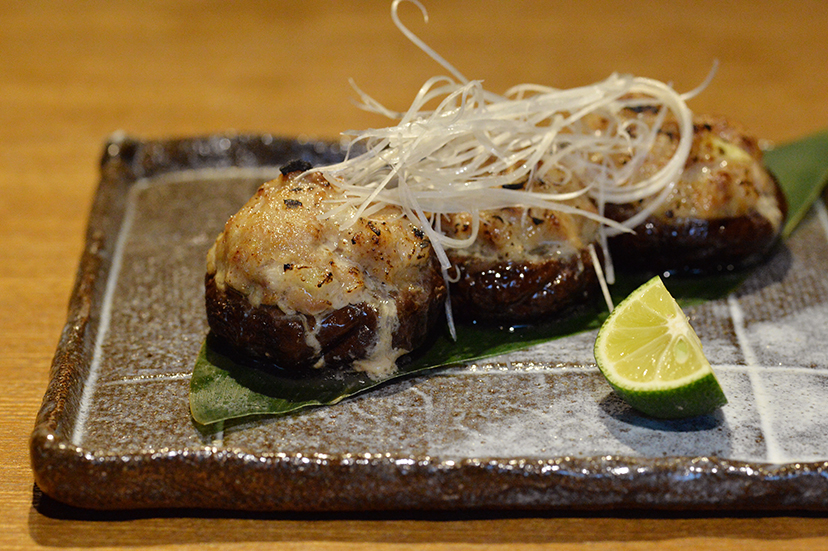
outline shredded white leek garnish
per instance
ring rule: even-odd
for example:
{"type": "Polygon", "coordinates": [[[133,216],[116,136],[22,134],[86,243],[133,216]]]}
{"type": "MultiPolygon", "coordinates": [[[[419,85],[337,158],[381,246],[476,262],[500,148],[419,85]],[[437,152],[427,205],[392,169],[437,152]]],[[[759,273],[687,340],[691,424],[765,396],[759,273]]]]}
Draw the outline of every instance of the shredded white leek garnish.
{"type": "MultiPolygon", "coordinates": [[[[614,276],[606,245],[606,237],[630,230],[657,208],[682,173],[693,139],[692,113],[684,101],[700,89],[681,95],[668,85],[652,79],[616,74],[595,84],[569,90],[526,84],[514,87],[501,96],[485,90],[480,81],[467,79],[401,23],[396,11],[402,0],[393,0],[392,19],[402,33],[453,75],[430,78],[422,87],[405,113],[392,111],[355,87],[365,109],[398,121],[394,126],[345,133],[350,138],[348,157],[343,162],[317,169],[345,192],[346,201],[332,206],[328,214],[345,227],[387,205],[398,205],[411,220],[417,221],[430,239],[448,282],[451,265],[445,249],[468,247],[475,240],[481,211],[509,207],[534,208],[585,215],[601,222],[599,241],[607,266],[603,272],[611,284],[614,276]],[[680,137],[674,153],[656,172],[642,178],[640,169],[649,155],[663,122],[669,118],[676,123],[680,137]],[[471,213],[473,221],[472,237],[461,241],[439,231],[440,214],[471,213]],[[619,223],[601,216],[605,204],[643,201],[644,207],[635,217],[619,223]],[[563,189],[579,189],[568,193],[533,191],[533,183],[552,173],[563,189]],[[599,214],[579,210],[567,203],[576,195],[588,194],[597,206],[599,214]],[[630,116],[637,111],[655,114],[650,117],[630,116]],[[503,187],[525,181],[520,190],[503,187]]],[[[419,7],[427,21],[426,9],[418,0],[408,0],[419,7]]]]}

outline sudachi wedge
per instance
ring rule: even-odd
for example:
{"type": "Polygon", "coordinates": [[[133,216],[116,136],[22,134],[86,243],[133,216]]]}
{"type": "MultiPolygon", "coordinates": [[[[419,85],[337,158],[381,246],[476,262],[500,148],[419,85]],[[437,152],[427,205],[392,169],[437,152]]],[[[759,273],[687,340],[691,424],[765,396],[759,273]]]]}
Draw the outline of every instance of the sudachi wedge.
{"type": "Polygon", "coordinates": [[[671,419],[709,414],[728,402],[702,349],[701,342],[678,304],[666,288],[660,277],[656,276],[638,288],[614,309],[599,331],[594,348],[595,358],[599,368],[616,393],[636,409],[653,417],[671,419]]]}

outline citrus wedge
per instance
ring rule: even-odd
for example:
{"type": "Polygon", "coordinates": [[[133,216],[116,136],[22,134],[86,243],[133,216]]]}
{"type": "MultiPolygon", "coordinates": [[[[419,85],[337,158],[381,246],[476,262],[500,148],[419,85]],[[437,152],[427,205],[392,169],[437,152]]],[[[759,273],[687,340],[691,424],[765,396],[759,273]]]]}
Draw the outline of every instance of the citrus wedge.
{"type": "Polygon", "coordinates": [[[617,394],[637,410],[656,418],[673,419],[709,414],[728,402],[702,349],[701,342],[678,304],[666,288],[660,277],[656,276],[641,286],[615,307],[600,329],[595,343],[594,352],[597,365],[617,394]]]}

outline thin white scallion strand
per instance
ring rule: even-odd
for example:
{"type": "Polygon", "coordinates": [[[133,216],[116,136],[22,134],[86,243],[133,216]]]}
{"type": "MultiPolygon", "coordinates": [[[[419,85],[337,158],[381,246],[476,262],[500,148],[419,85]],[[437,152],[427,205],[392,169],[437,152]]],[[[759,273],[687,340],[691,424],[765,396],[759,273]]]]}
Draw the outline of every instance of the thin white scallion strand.
{"type": "Polygon", "coordinates": [[[611,312],[614,308],[613,301],[610,293],[608,287],[601,264],[601,262],[597,254],[594,244],[589,244],[588,248],[590,253],[590,255],[599,283],[604,298],[609,312],[611,312]]]}
{"type": "Polygon", "coordinates": [[[421,39],[404,26],[398,16],[398,8],[400,3],[404,1],[408,1],[416,5],[420,10],[426,23],[428,22],[428,16],[427,11],[423,4],[417,0],[395,0],[392,2],[391,13],[392,19],[396,26],[407,38],[421,49],[421,50],[456,77],[460,82],[465,82],[466,78],[434,50],[430,47],[421,39]]]}
{"type": "Polygon", "coordinates": [[[716,58],[713,62],[712,67],[708,74],[702,83],[694,89],[684,93],[680,95],[685,102],[695,97],[700,94],[703,90],[707,88],[712,81],[716,74],[718,69],[719,62],[716,58]]]}
{"type": "Polygon", "coordinates": [[[609,286],[615,284],[615,273],[614,264],[612,260],[612,256],[610,253],[606,232],[606,228],[602,227],[599,227],[598,240],[604,255],[604,270],[605,280],[609,286]]]}

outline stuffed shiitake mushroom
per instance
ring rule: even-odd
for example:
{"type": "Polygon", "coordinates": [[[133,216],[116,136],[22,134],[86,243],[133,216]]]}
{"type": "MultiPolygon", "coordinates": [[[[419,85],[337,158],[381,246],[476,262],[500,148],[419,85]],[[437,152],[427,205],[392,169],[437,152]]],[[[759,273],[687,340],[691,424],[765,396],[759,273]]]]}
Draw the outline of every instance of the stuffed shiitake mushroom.
{"type": "MultiPolygon", "coordinates": [[[[598,280],[589,245],[596,245],[599,223],[579,213],[522,207],[508,207],[480,212],[476,240],[469,247],[446,250],[456,274],[450,285],[453,308],[458,319],[508,323],[526,323],[550,318],[587,303],[598,292],[598,280]]],[[[470,213],[445,215],[441,226],[446,235],[458,239],[467,238],[471,234],[473,223],[470,213]]],[[[582,195],[567,201],[567,205],[584,213],[597,213],[595,206],[588,197],[582,195]]],[[[534,183],[536,192],[559,187],[541,178],[534,183]]],[[[512,189],[522,189],[526,182],[515,185],[512,189]]]]}
{"type": "MultiPolygon", "coordinates": [[[[763,258],[777,240],[783,227],[787,209],[786,200],[774,177],[762,164],[762,153],[755,138],[749,136],[741,126],[722,117],[698,116],[694,118],[692,145],[683,170],[666,196],[660,199],[648,214],[645,210],[652,199],[620,204],[607,204],[604,213],[611,219],[622,221],[646,214],[633,228],[634,232],[620,234],[610,239],[610,250],[617,265],[639,269],[702,272],[708,272],[749,266],[763,258]]],[[[675,152],[679,134],[674,122],[668,122],[661,127],[652,152],[642,170],[650,170],[675,152]]]]}
{"type": "Polygon", "coordinates": [[[207,256],[206,305],[210,330],[235,348],[288,369],[349,366],[376,376],[388,375],[398,357],[418,347],[441,314],[446,288],[432,247],[422,230],[390,205],[345,227],[324,215],[341,196],[341,191],[318,173],[304,174],[308,166],[291,165],[275,180],[263,184],[245,206],[228,221],[207,256]]]}

